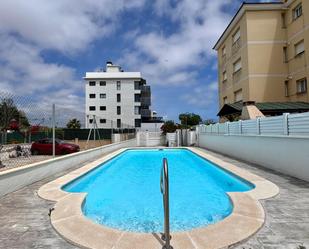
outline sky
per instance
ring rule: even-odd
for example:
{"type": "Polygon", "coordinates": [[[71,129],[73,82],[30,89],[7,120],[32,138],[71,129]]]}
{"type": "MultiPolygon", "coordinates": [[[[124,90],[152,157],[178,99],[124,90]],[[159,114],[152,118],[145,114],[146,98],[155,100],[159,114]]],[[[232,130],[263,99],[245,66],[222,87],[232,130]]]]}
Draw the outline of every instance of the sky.
{"type": "Polygon", "coordinates": [[[177,121],[179,113],[190,112],[198,113],[204,119],[215,119],[218,111],[217,62],[216,53],[212,48],[241,4],[238,0],[128,0],[18,0],[1,0],[0,5],[0,90],[34,98],[48,106],[52,103],[79,111],[84,111],[85,98],[83,77],[87,71],[94,71],[105,67],[106,60],[121,65],[125,71],[140,71],[152,89],[152,109],[165,118],[177,121]]]}

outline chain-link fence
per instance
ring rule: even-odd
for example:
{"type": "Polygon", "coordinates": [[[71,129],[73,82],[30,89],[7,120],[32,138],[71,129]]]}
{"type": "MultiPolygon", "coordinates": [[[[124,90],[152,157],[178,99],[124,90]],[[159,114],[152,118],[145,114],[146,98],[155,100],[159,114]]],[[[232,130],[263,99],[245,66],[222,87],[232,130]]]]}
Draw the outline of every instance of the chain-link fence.
{"type": "Polygon", "coordinates": [[[116,122],[99,115],[93,115],[82,111],[55,105],[42,103],[34,98],[22,96],[17,96],[13,94],[0,91],[0,171],[17,167],[52,158],[53,156],[59,156],[112,143],[133,138],[135,135],[135,127],[122,123],[115,124],[116,122]]]}

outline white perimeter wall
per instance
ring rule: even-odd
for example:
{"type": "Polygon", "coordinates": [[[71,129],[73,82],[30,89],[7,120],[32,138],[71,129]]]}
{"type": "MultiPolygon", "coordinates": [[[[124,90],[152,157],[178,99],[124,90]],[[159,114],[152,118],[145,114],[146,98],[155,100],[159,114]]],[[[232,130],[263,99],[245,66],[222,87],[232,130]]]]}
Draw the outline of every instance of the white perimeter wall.
{"type": "Polygon", "coordinates": [[[161,132],[161,127],[162,127],[164,123],[141,123],[141,126],[139,130],[145,132],[147,131],[152,132],[161,132]]]}
{"type": "Polygon", "coordinates": [[[257,164],[267,168],[305,180],[309,182],[309,138],[303,138],[287,136],[257,136],[235,135],[221,135],[207,134],[199,134],[198,143],[200,147],[219,152],[220,153],[249,162],[257,164]]]}
{"type": "Polygon", "coordinates": [[[23,187],[45,178],[66,170],[83,163],[89,160],[93,160],[100,156],[119,149],[129,147],[136,147],[136,139],[131,139],[123,142],[111,144],[96,148],[52,159],[30,165],[6,171],[0,173],[0,197],[6,194],[17,190],[23,187]]]}
{"type": "Polygon", "coordinates": [[[165,136],[162,135],[161,132],[146,132],[138,131],[136,135],[137,142],[137,146],[146,147],[160,146],[164,145],[165,141],[165,136]]]}

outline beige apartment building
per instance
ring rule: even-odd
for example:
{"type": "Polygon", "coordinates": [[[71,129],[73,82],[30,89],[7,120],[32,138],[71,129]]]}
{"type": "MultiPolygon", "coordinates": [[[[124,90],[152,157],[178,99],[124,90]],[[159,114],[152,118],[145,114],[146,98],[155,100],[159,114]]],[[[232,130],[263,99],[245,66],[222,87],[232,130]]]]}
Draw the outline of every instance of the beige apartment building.
{"type": "Polygon", "coordinates": [[[258,103],[269,102],[309,102],[309,93],[307,90],[307,81],[309,74],[309,0],[287,0],[280,3],[244,3],[234,17],[216,44],[214,48],[218,53],[218,60],[220,109],[226,104],[231,104],[241,101],[254,101],[258,103]]]}

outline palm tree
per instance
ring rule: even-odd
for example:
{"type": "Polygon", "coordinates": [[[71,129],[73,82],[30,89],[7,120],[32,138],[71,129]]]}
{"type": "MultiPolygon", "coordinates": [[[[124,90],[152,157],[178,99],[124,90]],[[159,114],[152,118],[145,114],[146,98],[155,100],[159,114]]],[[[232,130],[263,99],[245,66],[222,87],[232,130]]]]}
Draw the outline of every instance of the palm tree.
{"type": "Polygon", "coordinates": [[[81,127],[80,121],[75,118],[70,120],[69,121],[67,124],[67,128],[72,129],[80,129],[81,127]]]}

